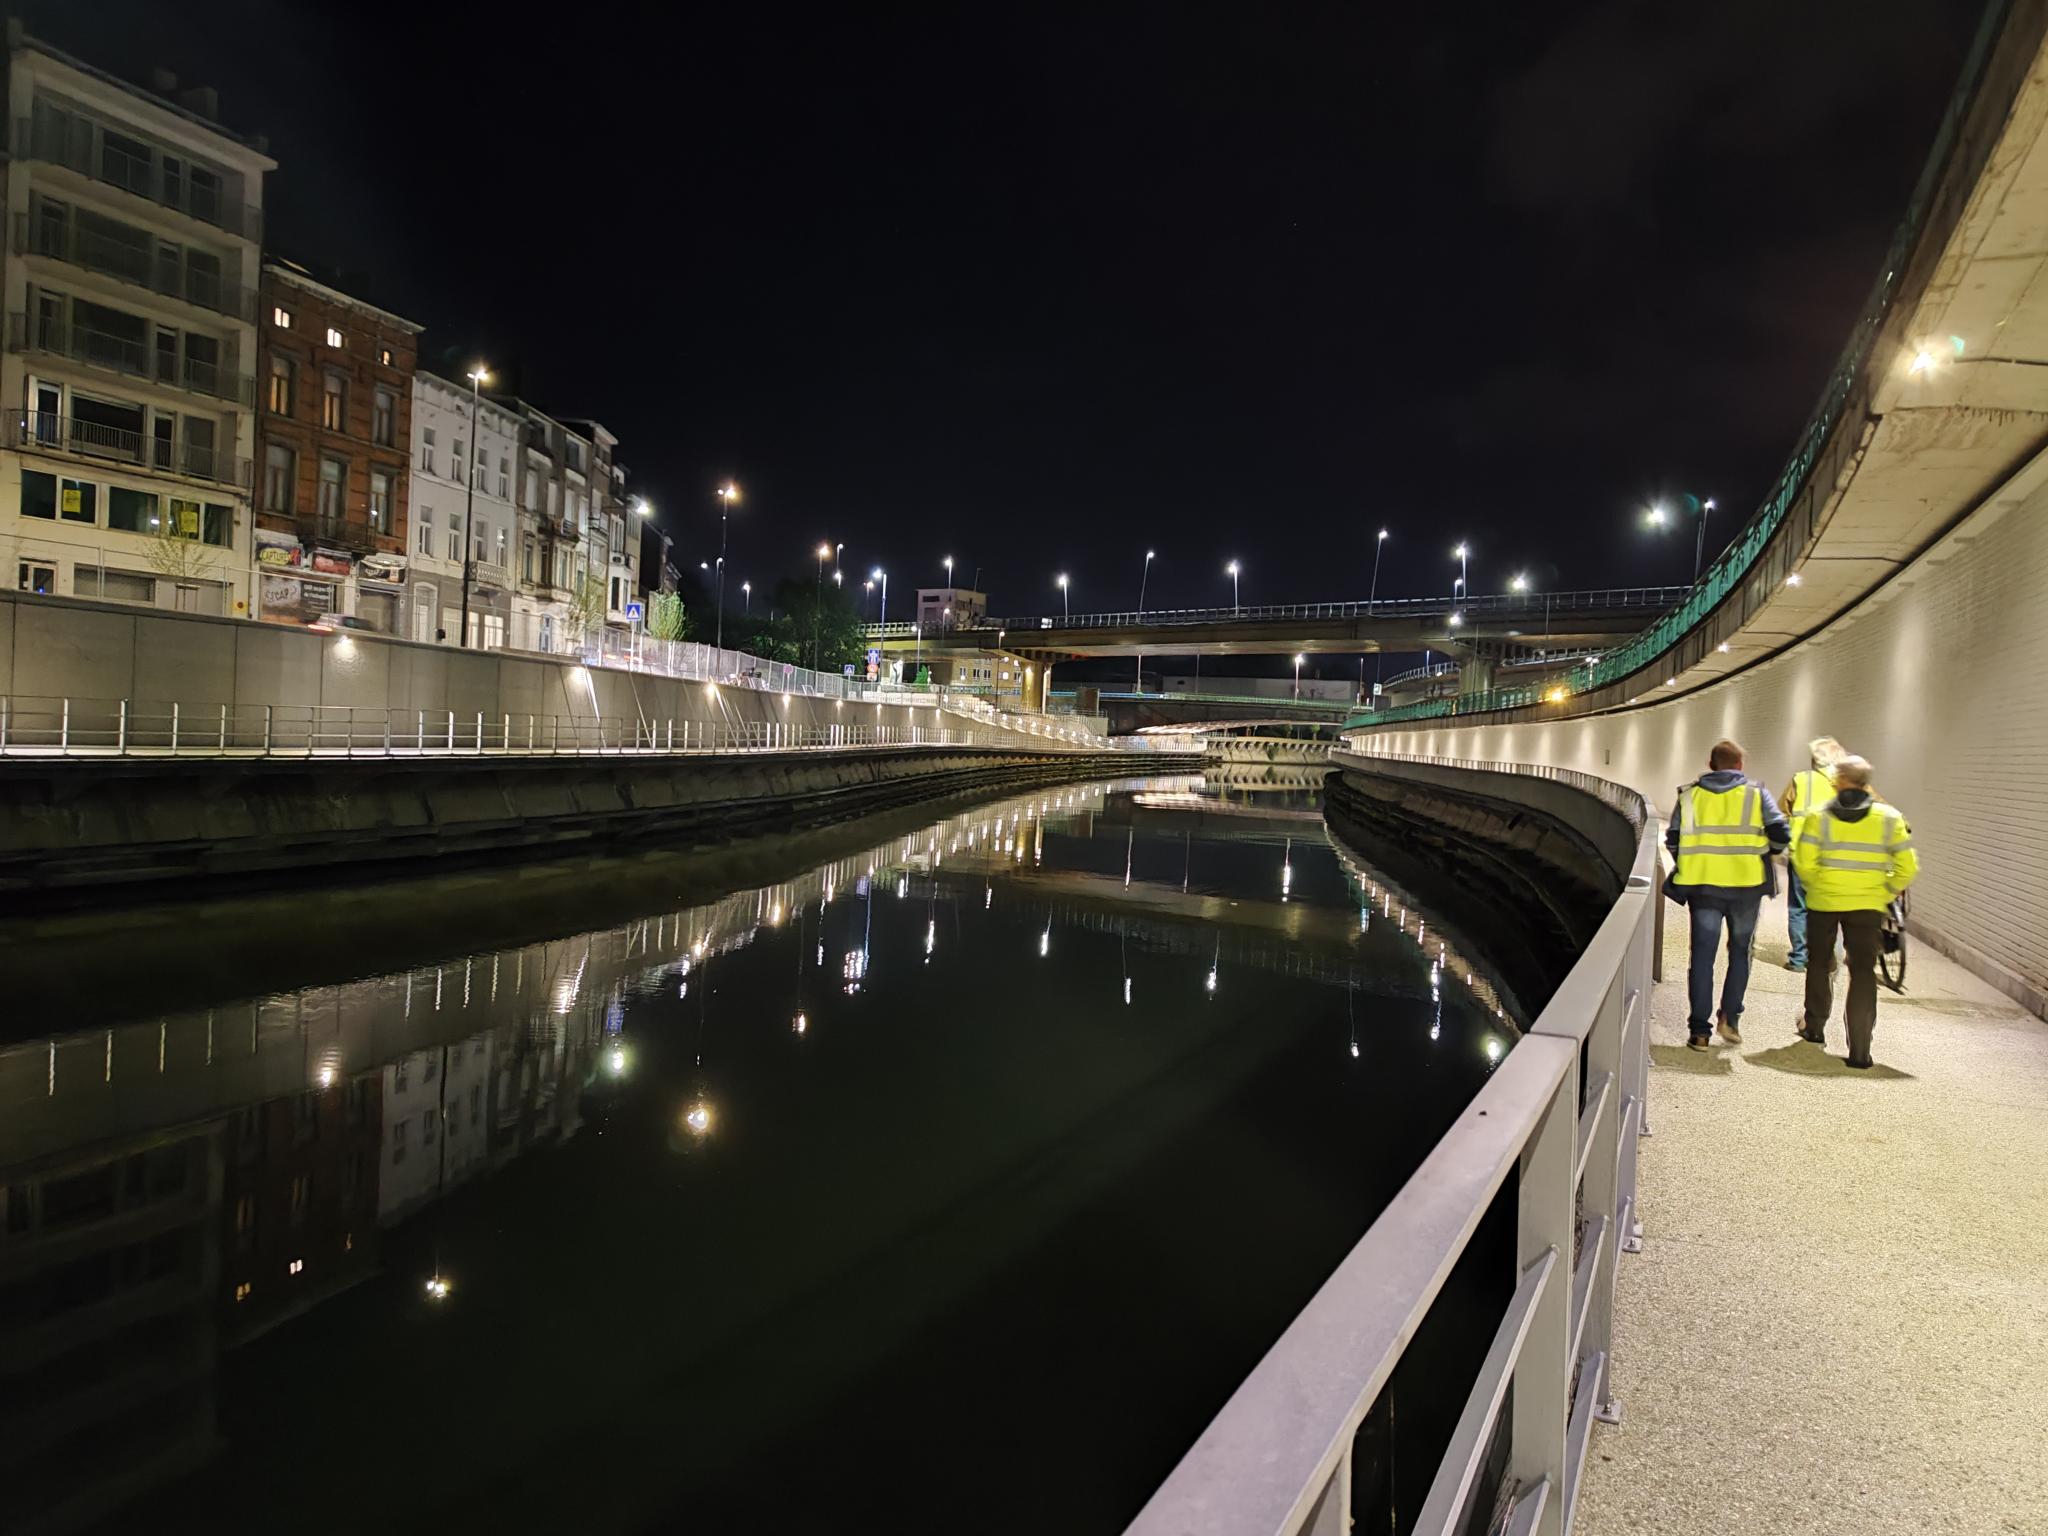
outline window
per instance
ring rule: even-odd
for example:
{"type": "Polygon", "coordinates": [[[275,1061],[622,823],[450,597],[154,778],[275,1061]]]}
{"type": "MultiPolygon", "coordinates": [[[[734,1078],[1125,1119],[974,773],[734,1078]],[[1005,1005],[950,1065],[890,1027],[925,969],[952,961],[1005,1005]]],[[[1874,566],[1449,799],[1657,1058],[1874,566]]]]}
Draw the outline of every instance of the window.
{"type": "Polygon", "coordinates": [[[394,493],[394,480],[390,470],[372,469],[369,478],[369,524],[373,533],[388,534],[393,531],[395,514],[394,493]]]}
{"type": "Polygon", "coordinates": [[[388,446],[392,445],[395,416],[395,397],[390,390],[379,387],[373,393],[372,440],[379,445],[388,446]]]}
{"type": "Polygon", "coordinates": [[[237,1284],[234,1291],[234,1302],[239,1303],[246,1301],[252,1293],[252,1285],[245,1281],[237,1284]]]}
{"type": "Polygon", "coordinates": [[[497,493],[500,499],[511,500],[509,469],[509,459],[502,454],[498,461],[498,488],[497,493]]]}
{"type": "Polygon", "coordinates": [[[422,1115],[421,1119],[422,1133],[421,1137],[423,1145],[434,1145],[437,1135],[437,1127],[436,1114],[432,1109],[422,1115]]]}
{"type": "Polygon", "coordinates": [[[343,515],[343,500],[346,482],[346,466],[344,461],[333,457],[323,457],[320,462],[317,512],[323,524],[338,525],[343,515]]]}
{"type": "Polygon", "coordinates": [[[109,528],[139,533],[155,533],[159,526],[159,497],[154,493],[140,491],[117,485],[109,488],[109,528]]]}
{"type": "Polygon", "coordinates": [[[340,431],[345,429],[346,417],[346,380],[340,372],[326,369],[323,376],[322,415],[321,424],[326,429],[340,431]]]}
{"type": "Polygon", "coordinates": [[[376,359],[379,364],[387,367],[394,366],[394,353],[389,347],[378,347],[376,351],[376,359]]]}
{"type": "Polygon", "coordinates": [[[482,635],[482,648],[487,650],[502,649],[504,645],[504,620],[503,615],[490,611],[483,616],[482,635]]]}
{"type": "Polygon", "coordinates": [[[325,332],[325,341],[327,346],[331,348],[340,349],[344,347],[344,339],[342,333],[336,328],[329,326],[325,332]]]}
{"type": "Polygon", "coordinates": [[[535,568],[536,548],[534,539],[528,535],[523,541],[522,550],[522,579],[531,585],[535,578],[535,568]]]}
{"type": "Polygon", "coordinates": [[[433,552],[433,540],[434,528],[432,507],[422,505],[417,511],[417,551],[422,555],[431,556],[433,552]]]}
{"type": "Polygon", "coordinates": [[[35,561],[23,561],[18,566],[18,590],[38,595],[53,595],[56,589],[56,567],[52,564],[35,561]]]}
{"type": "Polygon", "coordinates": [[[423,427],[422,432],[422,456],[421,467],[431,474],[435,472],[436,433],[433,427],[423,427]]]}
{"type": "Polygon", "coordinates": [[[290,448],[280,444],[269,444],[266,449],[265,463],[264,506],[267,511],[290,514],[295,511],[295,456],[290,448]]]}
{"type": "Polygon", "coordinates": [[[59,482],[57,511],[60,520],[67,522],[96,524],[99,489],[98,484],[66,478],[59,482]]]}
{"type": "Polygon", "coordinates": [[[254,1232],[256,1217],[256,1203],[253,1195],[243,1194],[237,1197],[234,1214],[234,1230],[238,1237],[244,1237],[254,1232]]]}
{"type": "Polygon", "coordinates": [[[304,1223],[310,1203],[310,1176],[302,1173],[294,1176],[290,1184],[289,1197],[289,1218],[292,1224],[299,1225],[304,1223]]]}
{"type": "Polygon", "coordinates": [[[21,511],[23,516],[54,520],[56,516],[56,481],[54,476],[37,471],[23,470],[22,475],[21,511]]]}
{"type": "Polygon", "coordinates": [[[422,1075],[423,1083],[432,1083],[437,1079],[439,1064],[438,1057],[430,1054],[425,1061],[422,1075]]]}
{"type": "Polygon", "coordinates": [[[454,442],[449,471],[450,478],[460,482],[464,473],[464,468],[468,455],[465,440],[458,439],[454,442]]]}
{"type": "Polygon", "coordinates": [[[491,525],[487,519],[477,517],[472,524],[472,546],[471,558],[481,561],[488,559],[491,544],[491,525]]]}
{"type": "Polygon", "coordinates": [[[272,323],[276,328],[288,330],[292,328],[293,318],[291,311],[281,306],[274,306],[272,313],[272,323]]]}
{"type": "Polygon", "coordinates": [[[270,361],[266,403],[270,412],[289,416],[293,410],[295,366],[291,360],[273,354],[270,361]]]}
{"type": "Polygon", "coordinates": [[[189,332],[184,335],[185,361],[184,379],[187,387],[217,395],[222,391],[223,383],[220,361],[220,344],[218,338],[189,332]]]}
{"type": "Polygon", "coordinates": [[[463,540],[460,522],[451,517],[451,521],[447,546],[447,557],[450,561],[459,563],[463,561],[463,540]]]}
{"type": "Polygon", "coordinates": [[[74,595],[113,601],[154,604],[156,591],[155,579],[145,575],[80,564],[74,568],[74,595]]]}
{"type": "Polygon", "coordinates": [[[472,1085],[470,1092],[470,1113],[473,1124],[481,1121],[482,1114],[482,1084],[472,1085]]]}
{"type": "Polygon", "coordinates": [[[501,524],[495,529],[495,563],[502,568],[509,565],[509,529],[501,524]]]}
{"type": "Polygon", "coordinates": [[[392,1129],[392,1162],[397,1163],[404,1162],[407,1151],[407,1121],[401,1120],[394,1121],[392,1129]]]}

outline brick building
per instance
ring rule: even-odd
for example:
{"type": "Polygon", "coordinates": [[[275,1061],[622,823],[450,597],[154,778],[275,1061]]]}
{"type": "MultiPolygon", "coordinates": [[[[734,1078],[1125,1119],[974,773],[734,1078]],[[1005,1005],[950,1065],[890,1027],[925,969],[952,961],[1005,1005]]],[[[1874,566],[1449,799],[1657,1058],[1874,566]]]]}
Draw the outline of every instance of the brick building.
{"type": "Polygon", "coordinates": [[[253,615],[273,622],[306,623],[329,614],[348,614],[374,630],[403,635],[413,381],[420,326],[323,284],[294,264],[272,259],[263,263],[257,310],[256,590],[253,615]]]}

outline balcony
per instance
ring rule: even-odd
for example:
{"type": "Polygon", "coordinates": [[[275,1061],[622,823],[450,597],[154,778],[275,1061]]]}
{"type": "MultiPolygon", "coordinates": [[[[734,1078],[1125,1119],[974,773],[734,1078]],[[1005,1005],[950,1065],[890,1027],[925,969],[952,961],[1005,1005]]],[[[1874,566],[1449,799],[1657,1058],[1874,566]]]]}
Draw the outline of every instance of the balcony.
{"type": "Polygon", "coordinates": [[[147,438],[143,434],[54,414],[12,410],[5,418],[5,442],[11,447],[69,455],[147,471],[183,476],[248,490],[251,484],[251,460],[217,450],[147,438]]]}
{"type": "Polygon", "coordinates": [[[299,538],[305,543],[363,554],[377,551],[379,538],[392,537],[391,529],[382,525],[373,526],[366,515],[330,515],[317,512],[299,512],[291,517],[299,538]]]}
{"type": "Polygon", "coordinates": [[[182,268],[176,260],[163,260],[162,255],[66,224],[31,219],[27,213],[17,213],[14,222],[14,248],[17,253],[44,256],[227,316],[253,322],[257,310],[254,289],[227,284],[218,275],[182,268]]]}
{"type": "Polygon", "coordinates": [[[33,326],[24,312],[10,314],[10,349],[57,356],[225,400],[250,408],[254,401],[254,378],[190,357],[179,359],[155,355],[145,340],[116,335],[85,326],[39,316],[33,326]]]}
{"type": "Polygon", "coordinates": [[[558,543],[577,543],[580,538],[579,530],[574,523],[562,518],[543,515],[539,520],[540,526],[544,535],[558,543]]]}
{"type": "Polygon", "coordinates": [[[218,183],[196,182],[190,172],[166,177],[157,158],[132,156],[111,143],[102,142],[95,155],[91,125],[82,119],[40,124],[29,118],[18,118],[14,123],[13,157],[62,166],[93,181],[116,188],[252,242],[261,242],[261,211],[253,205],[230,201],[218,183]]]}

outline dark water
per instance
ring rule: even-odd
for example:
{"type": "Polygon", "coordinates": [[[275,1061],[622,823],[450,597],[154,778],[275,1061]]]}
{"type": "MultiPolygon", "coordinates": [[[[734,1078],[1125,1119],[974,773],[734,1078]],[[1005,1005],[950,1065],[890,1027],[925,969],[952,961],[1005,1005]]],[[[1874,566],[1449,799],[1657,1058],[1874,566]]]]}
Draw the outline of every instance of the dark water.
{"type": "Polygon", "coordinates": [[[830,851],[763,848],[760,886],[664,906],[702,858],[674,853],[555,885],[548,870],[462,888],[409,884],[194,921],[159,974],[168,1014],[112,943],[95,986],[45,976],[48,1022],[16,1018],[0,1060],[0,1476],[13,1522],[310,1530],[1118,1530],[1438,1137],[1516,1033],[1448,930],[1329,844],[1312,794],[1215,797],[1184,781],[1077,788],[838,830],[830,851]],[[374,955],[475,951],[341,982],[326,975],[355,932],[377,934],[374,955]],[[246,997],[304,957],[311,984],[246,997]],[[475,944],[497,910],[519,942],[475,944]],[[532,939],[535,906],[566,937],[532,939]],[[336,930],[343,906],[382,926],[336,930]]]}

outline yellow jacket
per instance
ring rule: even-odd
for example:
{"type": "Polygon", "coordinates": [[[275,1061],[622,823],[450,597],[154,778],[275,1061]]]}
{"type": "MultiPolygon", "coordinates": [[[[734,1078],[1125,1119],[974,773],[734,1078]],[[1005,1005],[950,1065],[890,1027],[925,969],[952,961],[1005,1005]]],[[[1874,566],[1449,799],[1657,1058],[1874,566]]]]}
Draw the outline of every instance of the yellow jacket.
{"type": "Polygon", "coordinates": [[[1917,877],[1919,867],[1909,824],[1895,806],[1874,801],[1866,791],[1848,790],[1801,816],[1791,853],[1809,909],[1827,911],[1882,910],[1917,877]]]}

